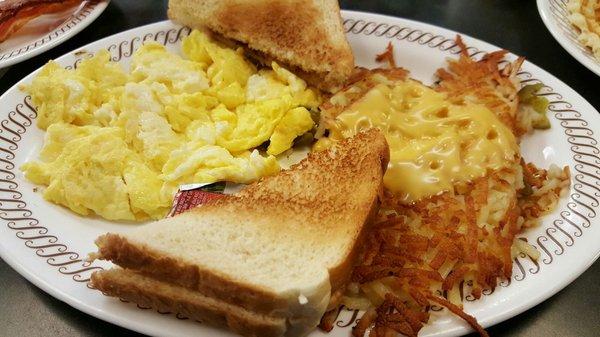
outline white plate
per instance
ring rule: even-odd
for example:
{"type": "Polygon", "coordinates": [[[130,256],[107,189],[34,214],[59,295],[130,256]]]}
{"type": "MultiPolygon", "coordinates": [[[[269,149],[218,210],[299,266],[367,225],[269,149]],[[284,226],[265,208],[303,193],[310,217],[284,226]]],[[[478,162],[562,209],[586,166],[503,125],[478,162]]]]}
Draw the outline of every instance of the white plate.
{"type": "Polygon", "coordinates": [[[564,49],[582,64],[590,70],[600,76],[600,61],[594,57],[590,49],[581,44],[577,38],[579,34],[575,28],[570,22],[568,18],[569,13],[566,7],[567,0],[537,0],[537,6],[541,17],[548,30],[564,49]]]}
{"type": "Polygon", "coordinates": [[[91,23],[102,13],[109,3],[109,0],[100,0],[98,1],[87,1],[78,6],[70,8],[58,13],[43,15],[29,22],[5,41],[0,44],[0,69],[26,60],[52,48],[67,40],[77,34],[91,23]]]}
{"type": "MultiPolygon", "coordinates": [[[[90,266],[81,260],[90,252],[95,251],[94,238],[108,231],[120,231],[130,226],[77,216],[63,208],[46,202],[33,190],[35,186],[25,180],[18,167],[27,160],[35,158],[42,144],[43,134],[33,123],[36,115],[29,100],[18,88],[18,83],[0,98],[0,219],[0,256],[34,284],[57,298],[95,317],[150,335],[233,336],[228,332],[166,313],[160,314],[151,309],[140,310],[135,305],[104,296],[85,285],[93,271],[110,264],[97,262],[90,266]]],[[[550,110],[551,129],[525,138],[522,147],[525,158],[543,167],[554,164],[571,166],[573,187],[569,197],[562,200],[556,212],[545,218],[541,227],[525,232],[524,236],[541,251],[541,257],[537,265],[522,256],[515,260],[513,277],[477,302],[466,298],[465,309],[487,327],[513,316],[539,303],[563,288],[590,266],[600,253],[600,224],[598,220],[600,191],[600,150],[595,138],[600,129],[600,117],[597,111],[578,94],[558,79],[527,61],[519,76],[524,83],[543,82],[545,96],[551,101],[550,110]]],[[[410,69],[413,77],[431,84],[436,69],[445,65],[446,58],[455,56],[458,50],[454,40],[456,32],[417,22],[391,17],[344,10],[345,27],[358,64],[369,67],[375,66],[374,57],[392,40],[400,64],[410,69]]],[[[130,30],[95,42],[58,59],[63,66],[70,67],[76,65],[85,53],[107,48],[112,54],[113,59],[127,66],[132,53],[146,40],[155,40],[178,52],[181,40],[190,30],[165,21],[130,30]]],[[[463,322],[444,312],[434,312],[430,323],[421,331],[421,336],[446,336],[466,333],[470,330],[463,322]]],[[[316,330],[311,336],[349,336],[351,323],[357,318],[355,311],[344,311],[330,335],[316,330]]],[[[485,51],[495,51],[498,47],[464,36],[473,57],[481,57],[485,51]]],[[[34,73],[22,79],[19,84],[31,81],[34,73]]]]}

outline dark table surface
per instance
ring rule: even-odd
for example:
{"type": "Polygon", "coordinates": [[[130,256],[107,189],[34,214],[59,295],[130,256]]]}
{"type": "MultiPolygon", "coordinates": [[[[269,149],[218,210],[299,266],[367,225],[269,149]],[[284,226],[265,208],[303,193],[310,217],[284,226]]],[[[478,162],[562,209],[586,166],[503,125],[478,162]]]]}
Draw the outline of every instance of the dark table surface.
{"type": "MultiPolygon", "coordinates": [[[[586,98],[596,109],[600,109],[600,78],[580,64],[560,47],[543,25],[534,0],[401,0],[371,1],[340,1],[342,8],[386,14],[426,22],[457,31],[491,43],[523,56],[558,77],[586,98]]],[[[135,335],[135,333],[89,316],[50,296],[31,284],[8,266],[4,261],[0,260],[0,336],[92,336],[135,335]]],[[[600,263],[597,262],[571,284],[554,296],[526,312],[488,329],[492,336],[600,336],[600,263]]],[[[113,0],[103,14],[92,24],[77,35],[59,46],[36,57],[9,68],[0,79],[0,95],[23,77],[52,59],[95,40],[135,27],[166,19],[167,1],[117,1],[113,0]]]]}

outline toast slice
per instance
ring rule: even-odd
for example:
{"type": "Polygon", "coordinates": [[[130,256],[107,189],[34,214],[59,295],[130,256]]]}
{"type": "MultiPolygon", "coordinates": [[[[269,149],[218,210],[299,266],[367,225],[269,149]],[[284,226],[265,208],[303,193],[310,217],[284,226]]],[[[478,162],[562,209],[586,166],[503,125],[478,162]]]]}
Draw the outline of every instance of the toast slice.
{"type": "Polygon", "coordinates": [[[233,331],[248,336],[304,335],[318,324],[326,310],[336,306],[347,282],[370,218],[377,213],[382,189],[382,178],[388,163],[389,151],[384,136],[374,128],[341,142],[326,151],[314,153],[288,170],[248,186],[235,195],[226,196],[181,214],[118,234],[110,233],[97,238],[98,252],[93,257],[111,261],[125,269],[95,272],[92,277],[92,286],[112,296],[123,296],[129,300],[174,312],[190,309],[185,302],[187,295],[176,297],[164,294],[180,289],[194,294],[200,304],[206,297],[220,305],[208,315],[200,305],[181,313],[198,318],[217,316],[233,331]],[[157,285],[132,287],[134,280],[142,280],[157,285]],[[267,334],[264,327],[255,322],[268,326],[274,334],[267,334]],[[252,315],[253,319],[240,319],[252,315]]]}
{"type": "Polygon", "coordinates": [[[337,0],[169,0],[168,16],[171,20],[195,28],[205,28],[227,39],[233,40],[247,47],[250,55],[262,63],[268,65],[274,60],[284,65],[299,76],[304,78],[308,83],[325,91],[333,92],[342,86],[354,70],[354,58],[343,29],[339,6],[337,0]]]}
{"type": "Polygon", "coordinates": [[[97,289],[101,289],[105,295],[113,296],[136,303],[143,307],[150,307],[161,312],[168,312],[177,313],[185,317],[218,327],[229,328],[233,331],[249,336],[282,336],[286,330],[286,322],[284,318],[267,316],[248,311],[238,306],[212,298],[186,288],[157,280],[126,269],[114,268],[109,270],[93,274],[93,284],[97,289]]]}

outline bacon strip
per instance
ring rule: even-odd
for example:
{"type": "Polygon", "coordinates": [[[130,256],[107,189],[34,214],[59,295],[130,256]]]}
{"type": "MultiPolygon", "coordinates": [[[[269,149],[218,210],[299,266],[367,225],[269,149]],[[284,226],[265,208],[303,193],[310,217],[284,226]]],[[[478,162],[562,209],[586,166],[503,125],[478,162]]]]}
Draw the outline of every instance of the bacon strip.
{"type": "Polygon", "coordinates": [[[45,14],[55,13],[84,2],[81,0],[5,0],[0,3],[0,42],[4,41],[31,20],[45,14]]]}

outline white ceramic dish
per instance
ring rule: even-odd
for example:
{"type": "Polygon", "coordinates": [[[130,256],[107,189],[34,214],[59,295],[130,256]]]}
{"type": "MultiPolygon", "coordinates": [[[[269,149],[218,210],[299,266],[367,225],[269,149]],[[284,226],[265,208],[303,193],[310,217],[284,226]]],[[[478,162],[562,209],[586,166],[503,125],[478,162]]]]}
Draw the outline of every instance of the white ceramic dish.
{"type": "MultiPolygon", "coordinates": [[[[107,297],[85,286],[93,270],[108,267],[107,263],[96,262],[91,265],[83,261],[84,257],[95,249],[93,242],[98,235],[110,231],[119,232],[130,225],[80,217],[63,208],[44,201],[32,184],[26,181],[18,168],[23,162],[36,157],[43,141],[43,132],[35,127],[35,112],[28,97],[19,90],[17,84],[0,97],[0,255],[15,269],[33,283],[55,297],[93,316],[145,334],[165,336],[232,336],[231,333],[174,315],[142,308],[107,297]]],[[[543,93],[551,102],[549,115],[552,129],[535,133],[522,141],[524,158],[546,168],[552,163],[570,166],[572,174],[572,189],[568,198],[563,199],[554,213],[545,218],[541,227],[530,230],[522,235],[541,252],[541,258],[535,263],[523,256],[515,258],[513,277],[479,300],[465,299],[465,310],[476,317],[483,326],[490,326],[526,310],[551,296],[571,282],[594,262],[600,254],[600,223],[598,219],[600,191],[600,159],[596,132],[600,132],[600,115],[585,99],[555,77],[527,61],[518,76],[525,83],[544,83],[543,93]]],[[[390,40],[394,45],[399,63],[410,70],[411,76],[430,84],[436,69],[445,65],[445,59],[459,52],[454,40],[456,32],[417,22],[392,17],[349,11],[343,11],[345,29],[359,65],[375,67],[374,55],[384,50],[390,40]]],[[[58,59],[58,63],[71,68],[87,53],[106,48],[112,53],[112,58],[127,67],[132,54],[144,41],[154,40],[164,44],[171,50],[179,52],[181,38],[190,30],[166,21],[130,30],[87,45],[58,59]]],[[[420,336],[447,336],[467,333],[470,329],[460,320],[442,311],[433,313],[431,321],[421,332],[420,336]]],[[[330,335],[316,330],[310,336],[348,337],[358,314],[353,311],[343,311],[330,335]]],[[[464,36],[470,54],[476,58],[499,48],[478,40],[464,36]]],[[[29,83],[35,72],[18,83],[29,83]]]]}
{"type": "Polygon", "coordinates": [[[582,64],[590,70],[600,76],[600,60],[595,59],[590,49],[581,44],[577,39],[578,33],[574,26],[570,22],[568,18],[569,13],[566,7],[567,0],[537,0],[537,6],[541,17],[548,30],[564,49],[582,64]]]}
{"type": "Polygon", "coordinates": [[[100,0],[98,1],[87,1],[78,6],[63,11],[55,14],[43,15],[29,22],[7,40],[0,44],[0,69],[26,60],[52,48],[71,38],[82,30],[95,20],[105,9],[108,6],[109,0],[100,0]]]}

